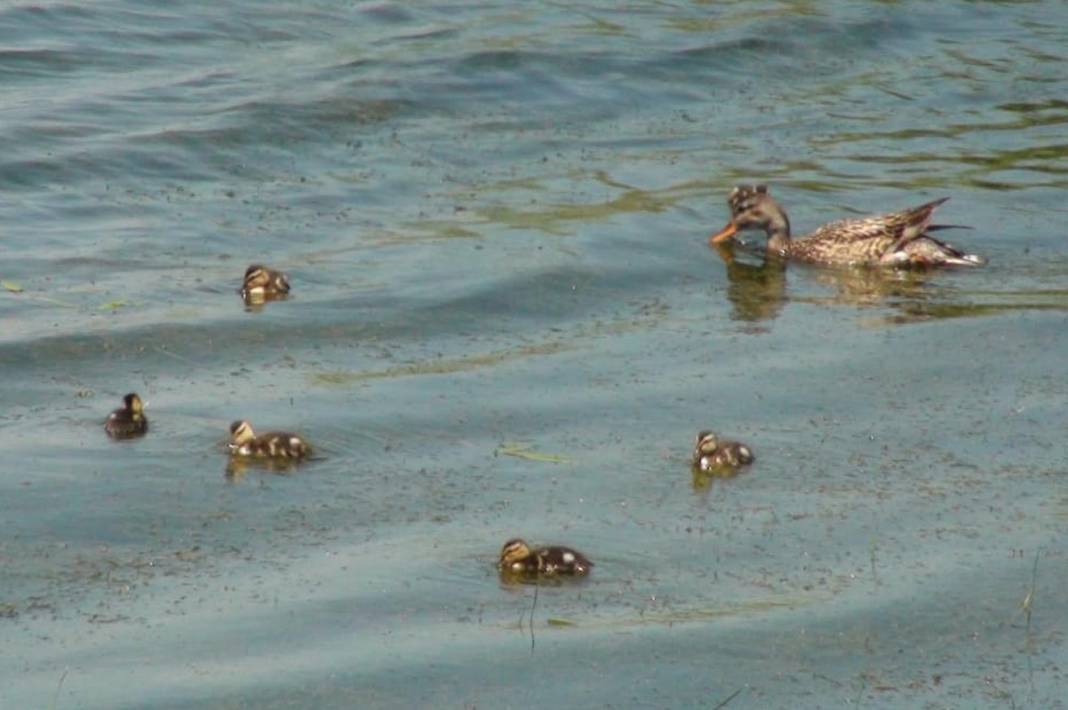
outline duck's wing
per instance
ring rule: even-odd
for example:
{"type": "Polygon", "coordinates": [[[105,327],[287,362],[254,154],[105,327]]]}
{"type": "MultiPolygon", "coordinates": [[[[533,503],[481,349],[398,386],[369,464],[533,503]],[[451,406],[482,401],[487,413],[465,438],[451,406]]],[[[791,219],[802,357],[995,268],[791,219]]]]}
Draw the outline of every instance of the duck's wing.
{"type": "Polygon", "coordinates": [[[899,221],[887,219],[897,215],[884,215],[861,218],[844,219],[824,224],[810,234],[790,244],[790,255],[811,261],[831,263],[876,263],[900,237],[903,226],[899,221]]]}
{"type": "Polygon", "coordinates": [[[842,219],[824,225],[799,241],[798,250],[806,252],[813,258],[840,262],[869,263],[893,261],[887,259],[888,255],[901,251],[904,245],[923,236],[930,227],[933,211],[949,197],[897,212],[858,218],[842,219]]]}

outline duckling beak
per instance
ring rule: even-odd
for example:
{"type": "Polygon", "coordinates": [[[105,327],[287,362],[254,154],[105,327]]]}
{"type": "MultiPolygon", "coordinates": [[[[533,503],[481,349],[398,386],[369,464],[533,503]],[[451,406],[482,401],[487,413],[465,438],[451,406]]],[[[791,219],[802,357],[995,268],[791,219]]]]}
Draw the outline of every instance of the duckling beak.
{"type": "Polygon", "coordinates": [[[720,231],[709,238],[710,244],[718,244],[725,241],[735,235],[738,229],[734,222],[731,221],[720,231]]]}

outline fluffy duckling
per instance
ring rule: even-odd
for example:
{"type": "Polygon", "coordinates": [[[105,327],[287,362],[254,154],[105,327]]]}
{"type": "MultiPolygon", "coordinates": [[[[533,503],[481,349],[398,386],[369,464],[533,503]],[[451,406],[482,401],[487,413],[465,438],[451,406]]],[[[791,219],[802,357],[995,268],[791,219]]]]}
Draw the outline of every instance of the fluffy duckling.
{"type": "Polygon", "coordinates": [[[136,393],[129,393],[123,398],[124,406],[110,413],[105,423],[105,429],[108,435],[115,439],[124,439],[142,436],[148,431],[148,421],[144,414],[144,406],[142,401],[136,393]]]}
{"type": "Polygon", "coordinates": [[[718,439],[716,434],[710,431],[702,431],[697,434],[692,464],[702,472],[719,471],[726,469],[732,469],[752,463],[755,458],[749,447],[739,442],[718,439]]]}
{"type": "Polygon", "coordinates": [[[286,298],[290,290],[290,285],[285,274],[258,264],[253,264],[248,267],[245,273],[242,287],[239,292],[247,304],[261,304],[267,300],[286,298]]]}
{"type": "Polygon", "coordinates": [[[567,547],[553,546],[531,548],[526,541],[517,538],[506,541],[501,551],[498,566],[499,572],[522,575],[539,576],[583,576],[587,574],[594,563],[577,551],[567,547]]]}
{"type": "Polygon", "coordinates": [[[268,432],[257,437],[248,421],[241,420],[233,422],[230,428],[231,438],[228,447],[231,455],[250,458],[280,460],[297,460],[307,457],[311,452],[310,446],[298,435],[285,432],[268,432]]]}

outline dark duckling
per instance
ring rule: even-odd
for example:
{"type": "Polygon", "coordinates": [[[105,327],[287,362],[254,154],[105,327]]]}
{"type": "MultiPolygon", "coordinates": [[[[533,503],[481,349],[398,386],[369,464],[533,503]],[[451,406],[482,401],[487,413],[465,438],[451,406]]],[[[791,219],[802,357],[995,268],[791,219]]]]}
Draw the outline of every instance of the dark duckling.
{"type": "Polygon", "coordinates": [[[593,565],[591,561],[578,551],[563,546],[551,546],[531,548],[526,541],[516,538],[506,542],[502,548],[497,568],[504,574],[553,577],[560,576],[585,576],[593,565]]]}
{"type": "Polygon", "coordinates": [[[136,393],[129,393],[123,398],[124,406],[113,411],[108,417],[105,424],[105,429],[108,435],[115,439],[125,439],[143,436],[148,430],[148,421],[144,414],[144,406],[142,401],[136,393]]]}
{"type": "Polygon", "coordinates": [[[278,460],[300,460],[310,455],[311,449],[305,440],[298,435],[286,432],[268,432],[257,437],[248,421],[241,420],[233,422],[230,428],[231,438],[228,447],[231,455],[237,457],[278,460]]]}
{"type": "Polygon", "coordinates": [[[261,304],[268,300],[282,299],[287,297],[290,290],[290,285],[285,274],[262,265],[254,264],[248,267],[245,273],[242,287],[239,292],[246,304],[261,304]]]}
{"type": "Polygon", "coordinates": [[[693,459],[693,466],[703,472],[732,470],[751,463],[756,459],[749,447],[736,441],[721,440],[712,431],[702,431],[697,434],[693,459]]]}

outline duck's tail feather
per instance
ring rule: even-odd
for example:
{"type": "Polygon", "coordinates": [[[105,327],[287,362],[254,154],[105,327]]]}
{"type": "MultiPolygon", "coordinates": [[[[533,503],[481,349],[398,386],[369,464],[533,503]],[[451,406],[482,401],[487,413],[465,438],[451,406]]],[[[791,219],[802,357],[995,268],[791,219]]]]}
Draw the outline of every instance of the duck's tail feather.
{"type": "Polygon", "coordinates": [[[962,254],[946,256],[944,263],[950,265],[968,266],[972,267],[985,265],[988,261],[983,257],[977,255],[960,253],[962,254]]]}
{"type": "Polygon", "coordinates": [[[906,265],[924,267],[946,265],[975,267],[985,265],[986,259],[977,255],[965,253],[944,242],[925,234],[903,244],[900,249],[889,251],[882,256],[880,261],[885,264],[900,266],[906,265]]]}
{"type": "Polygon", "coordinates": [[[897,239],[889,251],[893,252],[902,248],[906,243],[919,238],[930,228],[930,222],[935,209],[950,198],[944,197],[907,210],[903,212],[888,216],[887,220],[897,234],[897,239]]]}

